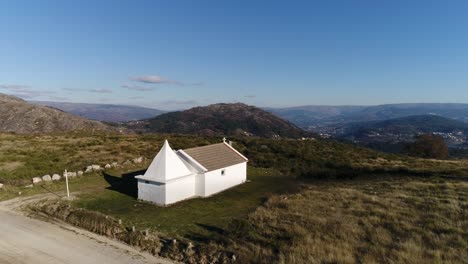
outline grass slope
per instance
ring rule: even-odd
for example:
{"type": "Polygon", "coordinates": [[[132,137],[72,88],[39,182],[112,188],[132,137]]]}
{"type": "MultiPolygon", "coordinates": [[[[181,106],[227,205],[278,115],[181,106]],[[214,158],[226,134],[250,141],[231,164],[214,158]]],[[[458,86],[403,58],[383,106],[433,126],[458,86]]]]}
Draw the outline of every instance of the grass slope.
{"type": "MultiPolygon", "coordinates": [[[[274,140],[255,138],[237,138],[234,145],[249,158],[249,182],[208,198],[188,200],[166,208],[139,201],[135,198],[130,175],[136,175],[149,164],[134,165],[121,171],[114,170],[99,174],[88,174],[70,181],[70,190],[79,194],[69,205],[94,210],[122,219],[126,226],[135,226],[140,230],[149,229],[178,238],[189,239],[198,244],[209,244],[234,252],[240,263],[461,263],[467,258],[468,216],[468,184],[465,177],[468,170],[468,163],[462,160],[452,161],[425,160],[385,154],[332,141],[274,140]]],[[[167,136],[161,135],[133,136],[127,135],[111,136],[105,135],[59,134],[36,136],[5,135],[0,137],[1,180],[8,183],[0,192],[0,200],[27,195],[50,192],[63,196],[65,189],[63,181],[29,187],[11,185],[29,177],[28,172],[35,175],[65,166],[75,170],[85,163],[101,164],[115,160],[121,161],[140,155],[153,157],[167,136]]],[[[209,138],[185,136],[170,136],[169,140],[175,149],[220,142],[220,138],[209,138]]]]}
{"type": "Polygon", "coordinates": [[[299,193],[286,196],[273,196],[240,224],[235,225],[230,234],[230,245],[239,254],[241,263],[464,263],[468,257],[467,247],[468,227],[468,182],[436,178],[390,177],[386,179],[363,179],[351,181],[320,181],[311,183],[299,193]]]}
{"type": "Polygon", "coordinates": [[[298,184],[287,177],[278,176],[278,172],[249,167],[249,182],[208,198],[192,199],[166,207],[160,207],[153,204],[141,201],[137,201],[135,197],[129,194],[134,186],[125,182],[120,182],[121,173],[117,172],[113,173],[118,179],[113,184],[124,184],[116,189],[106,183],[102,183],[107,187],[91,192],[84,192],[74,204],[79,207],[101,212],[123,220],[126,224],[135,226],[140,229],[149,228],[175,237],[187,237],[194,240],[205,239],[217,231],[226,228],[233,219],[245,217],[262,203],[265,197],[277,193],[284,193],[293,191],[297,189],[298,184]]]}

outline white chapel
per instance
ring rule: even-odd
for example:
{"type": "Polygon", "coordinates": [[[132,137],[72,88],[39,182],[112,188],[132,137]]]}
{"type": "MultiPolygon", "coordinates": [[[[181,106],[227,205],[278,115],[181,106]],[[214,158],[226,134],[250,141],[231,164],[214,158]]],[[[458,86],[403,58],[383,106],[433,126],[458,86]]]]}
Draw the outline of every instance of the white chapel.
{"type": "Polygon", "coordinates": [[[161,205],[168,205],[183,200],[196,197],[206,197],[217,193],[237,185],[244,183],[246,180],[248,159],[226,142],[199,147],[175,151],[170,147],[167,139],[163,146],[150,165],[144,175],[135,176],[138,182],[138,199],[152,202],[161,205]]]}

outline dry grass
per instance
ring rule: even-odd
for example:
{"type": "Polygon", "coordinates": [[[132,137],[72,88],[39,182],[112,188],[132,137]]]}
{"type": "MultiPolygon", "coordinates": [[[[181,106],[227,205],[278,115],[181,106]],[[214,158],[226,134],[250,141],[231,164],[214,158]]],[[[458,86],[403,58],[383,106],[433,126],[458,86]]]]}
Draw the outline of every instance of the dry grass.
{"type": "Polygon", "coordinates": [[[232,247],[241,253],[243,262],[280,263],[466,263],[468,243],[468,182],[434,178],[430,179],[414,178],[400,178],[391,180],[362,180],[346,182],[318,182],[309,184],[299,193],[287,196],[273,196],[262,206],[249,216],[245,227],[232,229],[236,238],[232,240],[232,247]]]}

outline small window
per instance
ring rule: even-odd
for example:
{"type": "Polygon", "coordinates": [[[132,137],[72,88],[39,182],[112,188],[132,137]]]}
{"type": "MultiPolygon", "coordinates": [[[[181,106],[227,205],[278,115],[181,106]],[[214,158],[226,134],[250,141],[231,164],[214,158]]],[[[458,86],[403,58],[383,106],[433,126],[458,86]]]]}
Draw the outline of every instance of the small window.
{"type": "Polygon", "coordinates": [[[221,175],[224,176],[225,174],[225,169],[221,170],[221,175]]]}

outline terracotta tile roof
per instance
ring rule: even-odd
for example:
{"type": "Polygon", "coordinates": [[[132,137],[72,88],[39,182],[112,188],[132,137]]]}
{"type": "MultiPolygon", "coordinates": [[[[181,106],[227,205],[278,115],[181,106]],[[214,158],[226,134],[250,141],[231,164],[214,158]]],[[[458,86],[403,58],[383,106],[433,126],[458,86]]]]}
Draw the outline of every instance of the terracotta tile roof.
{"type": "Polygon", "coordinates": [[[182,150],[194,159],[203,166],[209,171],[219,169],[248,161],[224,143],[216,144],[193,148],[187,149],[182,150]]]}

